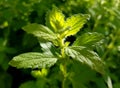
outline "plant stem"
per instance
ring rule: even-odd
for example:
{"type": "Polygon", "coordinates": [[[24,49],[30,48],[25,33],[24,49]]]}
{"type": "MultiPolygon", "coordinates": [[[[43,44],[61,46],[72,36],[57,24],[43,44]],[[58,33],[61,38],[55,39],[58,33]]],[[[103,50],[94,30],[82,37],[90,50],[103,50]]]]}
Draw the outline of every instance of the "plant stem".
{"type": "Polygon", "coordinates": [[[65,88],[64,84],[65,85],[66,78],[65,76],[62,82],[62,88],[65,88]]]}
{"type": "Polygon", "coordinates": [[[62,73],[64,78],[63,79],[62,84],[62,88],[65,88],[65,82],[67,75],[66,68],[66,64],[62,64],[64,63],[60,64],[60,69],[62,73]]]}
{"type": "Polygon", "coordinates": [[[66,64],[67,60],[66,62],[65,48],[66,47],[64,42],[64,38],[59,37],[59,40],[58,40],[60,44],[59,43],[61,51],[61,55],[64,61],[62,61],[64,62],[60,64],[60,69],[64,77],[62,83],[62,88],[65,88],[65,83],[67,75],[66,64]]]}

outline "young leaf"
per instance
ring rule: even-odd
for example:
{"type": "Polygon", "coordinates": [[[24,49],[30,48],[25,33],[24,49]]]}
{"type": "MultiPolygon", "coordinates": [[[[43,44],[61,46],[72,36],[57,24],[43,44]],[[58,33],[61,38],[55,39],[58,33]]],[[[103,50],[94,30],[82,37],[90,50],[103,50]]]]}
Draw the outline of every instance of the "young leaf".
{"type": "Polygon", "coordinates": [[[45,68],[50,67],[56,63],[57,59],[56,57],[50,56],[35,52],[28,52],[30,53],[25,53],[17,56],[12,59],[12,60],[8,63],[14,67],[21,68],[45,68]]]}
{"type": "Polygon", "coordinates": [[[87,14],[82,15],[84,14],[77,14],[75,15],[74,15],[66,19],[68,20],[65,21],[65,25],[64,28],[65,30],[64,33],[60,36],[64,36],[62,37],[67,36],[65,37],[76,34],[83,26],[87,21],[89,19],[89,15],[87,14]]]}
{"type": "Polygon", "coordinates": [[[84,34],[80,36],[79,36],[73,44],[75,46],[90,46],[94,45],[99,42],[101,42],[99,41],[103,39],[103,35],[99,33],[94,32],[92,33],[89,32],[84,34]]]}
{"type": "Polygon", "coordinates": [[[104,64],[97,54],[98,53],[96,53],[93,51],[89,50],[82,46],[70,46],[72,47],[67,47],[65,50],[66,55],[70,56],[71,57],[76,60],[80,61],[81,63],[86,64],[91,67],[91,68],[96,70],[97,71],[101,73],[104,73],[104,64]]]}
{"type": "Polygon", "coordinates": [[[52,41],[56,39],[57,38],[55,34],[47,27],[46,26],[34,23],[32,24],[28,24],[28,25],[23,27],[23,30],[27,32],[28,33],[32,34],[40,39],[42,39],[48,41],[52,41]]]}
{"type": "Polygon", "coordinates": [[[53,30],[51,31],[58,32],[58,30],[62,29],[64,25],[64,19],[65,17],[60,10],[56,7],[55,7],[51,10],[53,11],[49,11],[46,16],[46,26],[47,26],[51,29],[53,30]]]}

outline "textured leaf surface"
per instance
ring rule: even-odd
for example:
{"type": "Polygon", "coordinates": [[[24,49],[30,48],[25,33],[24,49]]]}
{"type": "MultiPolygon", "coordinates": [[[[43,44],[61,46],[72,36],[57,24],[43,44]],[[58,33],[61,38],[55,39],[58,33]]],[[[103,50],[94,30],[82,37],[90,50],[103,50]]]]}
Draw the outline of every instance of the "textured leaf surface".
{"type": "Polygon", "coordinates": [[[63,36],[68,36],[76,34],[83,26],[87,21],[89,19],[89,15],[85,14],[84,15],[82,14],[78,14],[74,15],[66,19],[64,28],[66,29],[62,35],[63,36]]]}
{"type": "Polygon", "coordinates": [[[42,48],[43,53],[47,55],[52,55],[51,48],[53,44],[50,42],[45,42],[47,43],[41,42],[40,41],[40,45],[42,48]]]}
{"type": "Polygon", "coordinates": [[[11,60],[9,64],[13,66],[13,67],[22,68],[44,68],[49,67],[55,64],[57,60],[58,59],[52,56],[45,55],[40,53],[34,52],[29,52],[31,53],[27,53],[19,55],[15,57],[11,60]]]}
{"type": "Polygon", "coordinates": [[[49,11],[46,16],[46,24],[50,29],[51,27],[52,31],[56,32],[61,29],[63,28],[64,24],[64,19],[65,17],[62,13],[58,8],[55,7],[51,10],[53,11],[49,11]]]}
{"type": "Polygon", "coordinates": [[[80,61],[81,63],[86,64],[91,67],[91,68],[96,70],[97,71],[101,73],[104,73],[104,64],[103,63],[97,54],[93,51],[89,50],[82,46],[70,46],[72,47],[67,47],[65,50],[66,55],[70,56],[71,57],[76,60],[80,61]]]}
{"type": "Polygon", "coordinates": [[[103,39],[103,35],[99,33],[94,32],[92,33],[89,32],[84,34],[80,36],[79,36],[73,44],[75,46],[90,46],[94,45],[99,42],[101,42],[99,41],[103,39]]]}
{"type": "Polygon", "coordinates": [[[32,34],[40,39],[43,39],[48,41],[52,41],[56,39],[56,35],[47,27],[39,24],[34,23],[32,24],[28,24],[27,26],[23,27],[23,30],[27,32],[28,33],[32,34]]]}
{"type": "Polygon", "coordinates": [[[40,42],[40,45],[42,48],[43,53],[47,55],[55,55],[55,57],[58,53],[58,49],[50,42],[40,42]]]}

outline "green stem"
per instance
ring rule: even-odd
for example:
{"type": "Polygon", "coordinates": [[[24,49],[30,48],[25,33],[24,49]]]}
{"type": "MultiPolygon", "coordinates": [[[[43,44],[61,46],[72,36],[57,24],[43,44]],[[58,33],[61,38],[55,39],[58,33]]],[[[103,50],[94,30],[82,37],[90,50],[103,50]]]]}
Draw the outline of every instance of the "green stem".
{"type": "Polygon", "coordinates": [[[58,40],[59,38],[58,42],[59,40],[59,44],[60,46],[62,59],[63,59],[61,64],[60,65],[60,69],[62,73],[64,78],[63,79],[62,84],[62,88],[65,88],[65,83],[67,75],[66,64],[67,61],[65,60],[67,59],[65,53],[65,48],[66,46],[64,42],[64,38],[59,37],[58,40]]]}
{"type": "Polygon", "coordinates": [[[66,65],[67,64],[60,64],[60,69],[62,73],[64,78],[63,79],[62,84],[62,88],[65,88],[65,81],[67,76],[66,65]]]}
{"type": "Polygon", "coordinates": [[[66,79],[67,78],[64,78],[62,84],[62,88],[65,88],[65,85],[64,87],[66,79]]]}
{"type": "Polygon", "coordinates": [[[58,37],[59,45],[59,46],[61,50],[61,54],[62,58],[65,58],[65,51],[64,50],[65,46],[64,39],[60,37],[58,37]]]}
{"type": "Polygon", "coordinates": [[[60,45],[60,48],[63,48],[64,46],[64,40],[60,37],[58,41],[59,41],[60,45]]]}

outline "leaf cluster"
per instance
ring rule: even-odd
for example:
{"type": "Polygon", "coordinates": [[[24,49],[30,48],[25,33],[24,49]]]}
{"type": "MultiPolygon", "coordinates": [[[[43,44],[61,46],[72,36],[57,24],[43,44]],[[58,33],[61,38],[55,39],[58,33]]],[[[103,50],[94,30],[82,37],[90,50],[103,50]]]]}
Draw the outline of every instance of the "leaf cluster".
{"type": "MultiPolygon", "coordinates": [[[[44,68],[48,68],[54,65],[54,64],[58,64],[60,67],[60,69],[63,74],[65,79],[66,79],[67,76],[69,79],[69,76],[65,65],[68,65],[72,58],[72,64],[74,64],[74,60],[86,65],[87,65],[98,72],[102,74],[105,74],[104,62],[101,59],[97,54],[96,52],[92,50],[92,46],[93,47],[100,42],[103,38],[102,34],[100,34],[96,32],[91,32],[85,33],[77,37],[73,44],[72,45],[68,45],[71,43],[67,41],[65,41],[68,36],[73,36],[77,34],[87,21],[90,17],[88,14],[77,14],[70,16],[72,17],[65,18],[65,16],[58,8],[54,6],[53,9],[46,14],[46,26],[42,25],[43,24],[31,23],[23,27],[23,30],[30,34],[34,35],[38,40],[43,51],[42,53],[40,52],[32,52],[21,54],[13,58],[9,63],[11,65],[18,68],[30,68],[34,69],[38,68],[39,69],[44,68]]],[[[66,86],[63,82],[63,87],[66,86]]]]}

